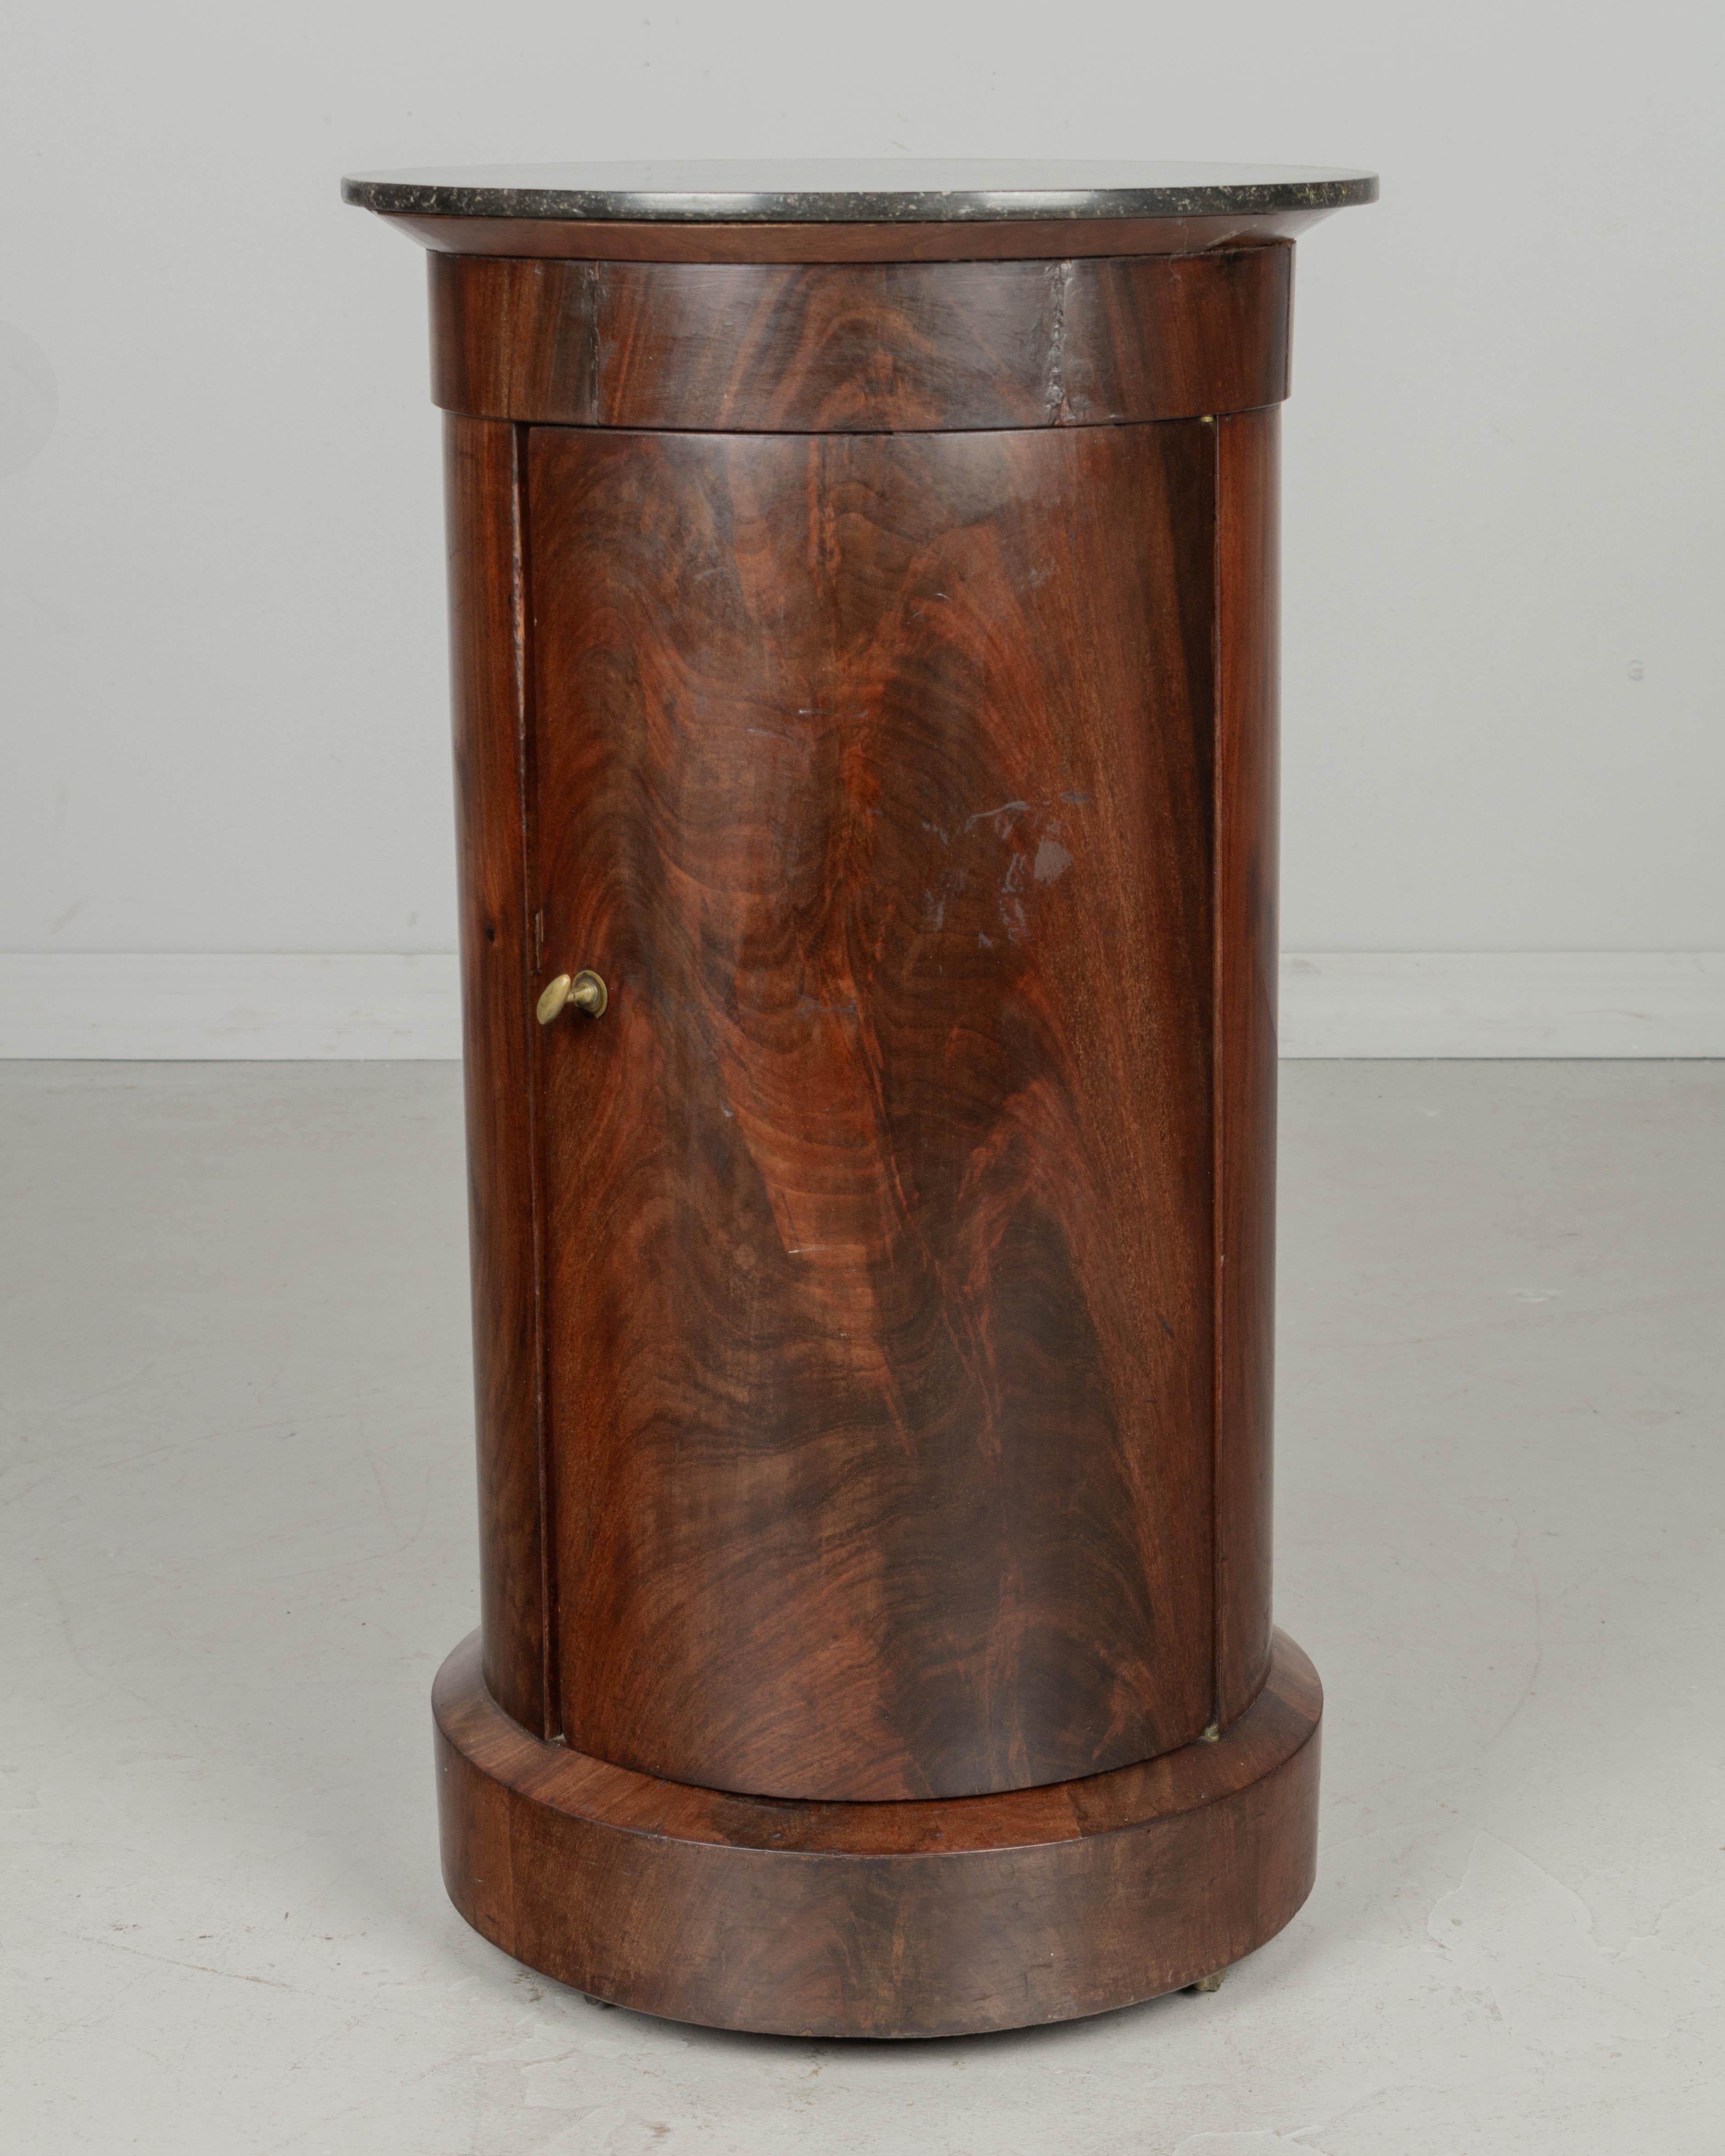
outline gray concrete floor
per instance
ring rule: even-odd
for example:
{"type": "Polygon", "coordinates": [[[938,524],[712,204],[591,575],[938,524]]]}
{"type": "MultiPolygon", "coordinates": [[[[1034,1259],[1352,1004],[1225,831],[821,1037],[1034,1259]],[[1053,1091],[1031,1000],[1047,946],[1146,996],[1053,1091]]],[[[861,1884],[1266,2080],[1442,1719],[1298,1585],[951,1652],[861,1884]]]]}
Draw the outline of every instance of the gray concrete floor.
{"type": "Polygon", "coordinates": [[[851,2046],[726,2036],[600,2009],[522,1970],[464,1928],[437,1879],[426,1694],[435,1662],[474,1621],[474,1543],[457,1073],[449,1065],[0,1066],[4,1661],[0,1661],[0,2144],[21,2151],[331,2152],[333,2156],[771,2156],[779,2151],[1114,2156],[1503,2156],[1517,2151],[1716,2156],[1725,2148],[1721,1503],[1725,1481],[1725,1065],[1302,1065],[1284,1070],[1277,1609],[1328,1686],[1321,1876],[1306,1912],[1212,1997],[1178,1996],[1068,2028],[953,2043],[851,2046]]]}

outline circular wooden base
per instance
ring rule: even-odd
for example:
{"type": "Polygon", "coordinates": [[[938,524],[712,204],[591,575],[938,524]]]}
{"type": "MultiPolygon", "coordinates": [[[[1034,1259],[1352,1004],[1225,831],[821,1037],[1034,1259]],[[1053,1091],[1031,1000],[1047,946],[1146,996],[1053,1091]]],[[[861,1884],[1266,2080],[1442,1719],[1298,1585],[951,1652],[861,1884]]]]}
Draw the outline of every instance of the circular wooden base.
{"type": "Polygon", "coordinates": [[[504,1714],[484,1688],[477,1633],[446,1661],[434,1687],[444,1880],[455,1906],[477,1931],[522,1962],[595,1998],[698,2025],[805,2036],[933,2037],[1003,2030],[1086,2016],[1187,1986],[1244,1957],[1287,1924],[1314,1879],[1322,1691],[1308,1659],[1279,1633],[1266,1687],[1220,1738],[1094,1777],[1018,1792],[960,1799],[862,1803],[779,1801],[702,1789],[624,1769],[535,1738],[504,1714]]]}

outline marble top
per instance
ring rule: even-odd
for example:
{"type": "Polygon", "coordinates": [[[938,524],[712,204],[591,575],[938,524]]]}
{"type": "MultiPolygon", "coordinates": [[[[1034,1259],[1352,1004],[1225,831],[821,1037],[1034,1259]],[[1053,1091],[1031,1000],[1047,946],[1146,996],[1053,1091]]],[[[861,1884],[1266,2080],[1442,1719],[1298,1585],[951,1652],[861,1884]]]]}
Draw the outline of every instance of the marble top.
{"type": "Polygon", "coordinates": [[[1149,218],[1322,212],[1376,200],[1378,177],[1363,171],[1305,167],[1079,160],[992,161],[901,159],[870,160],[720,160],[449,167],[348,175],[341,183],[345,202],[384,214],[591,221],[887,223],[1056,218],[1149,218]]]}

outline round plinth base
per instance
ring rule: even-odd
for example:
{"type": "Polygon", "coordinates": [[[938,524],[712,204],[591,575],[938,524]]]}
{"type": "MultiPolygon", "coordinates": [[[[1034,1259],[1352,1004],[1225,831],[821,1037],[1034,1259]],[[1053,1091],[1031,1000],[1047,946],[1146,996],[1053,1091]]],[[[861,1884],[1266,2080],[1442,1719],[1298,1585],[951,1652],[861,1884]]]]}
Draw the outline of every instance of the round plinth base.
{"type": "Polygon", "coordinates": [[[453,1902],[474,1928],[521,1961],[593,1997],[669,2018],[742,2030],[819,2037],[934,2037],[1004,2030],[1086,2016],[1196,1984],[1247,1954],[1287,1924],[1314,1879],[1321,1690],[1309,1661],[1277,1634],[1268,1681],[1253,1706],[1220,1737],[1131,1767],[1041,1789],[960,1799],[847,1804],[743,1797],[657,1779],[534,1738],[502,1712],[484,1688],[476,1633],[444,1665],[434,1686],[444,1874],[453,1902]]]}

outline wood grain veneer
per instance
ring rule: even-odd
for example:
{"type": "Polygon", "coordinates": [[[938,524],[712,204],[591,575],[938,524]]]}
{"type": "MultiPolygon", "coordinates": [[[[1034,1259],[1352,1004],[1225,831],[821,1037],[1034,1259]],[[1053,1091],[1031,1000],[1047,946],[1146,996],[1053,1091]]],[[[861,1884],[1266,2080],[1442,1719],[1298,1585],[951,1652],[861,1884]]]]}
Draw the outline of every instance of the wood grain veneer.
{"type": "Polygon", "coordinates": [[[1270,1656],[1277,1029],[1279,791],[1277,669],[1279,413],[1275,408],[1224,418],[1217,425],[1216,541],[1217,767],[1215,839],[1216,1464],[1214,1481],[1216,1718],[1224,1727],[1246,1709],[1263,1682],[1270,1656]]]}
{"type": "Polygon", "coordinates": [[[569,425],[774,433],[933,430],[1089,425],[1210,414],[1270,404],[1286,396],[1292,249],[1282,244],[1191,255],[1114,259],[821,265],[552,262],[438,254],[429,257],[434,403],[473,414],[569,425]]]}
{"type": "Polygon", "coordinates": [[[1142,1765],[1017,1795],[919,1804],[794,1804],[738,1798],[657,1780],[528,1737],[488,1699],[470,1640],[446,1662],[434,1695],[445,1882],[466,1921],[508,1953],[590,1995],[688,2022],[801,2036],[951,2036],[1069,2020],[1188,1986],[1243,1958],[1289,1922],[1313,1884],[1322,1695],[1310,1662],[1280,1635],[1270,1676],[1251,1707],[1217,1743],[1197,1743],[1142,1765]]]}
{"type": "Polygon", "coordinates": [[[547,1296],[563,1728],[584,1751],[676,1779],[784,1795],[886,1799],[968,1794],[1085,1774],[1187,1742],[1211,1719],[1213,428],[1187,425],[973,435],[701,438],[534,429],[530,452],[540,845],[534,883],[549,968],[593,962],[612,987],[605,1022],[546,1034],[547,1296]]]}
{"type": "Polygon", "coordinates": [[[444,446],[463,1024],[485,1685],[502,1708],[536,1733],[547,1733],[548,1687],[531,1045],[530,958],[526,882],[525,541],[521,473],[526,430],[498,421],[447,418],[444,446]]]}

